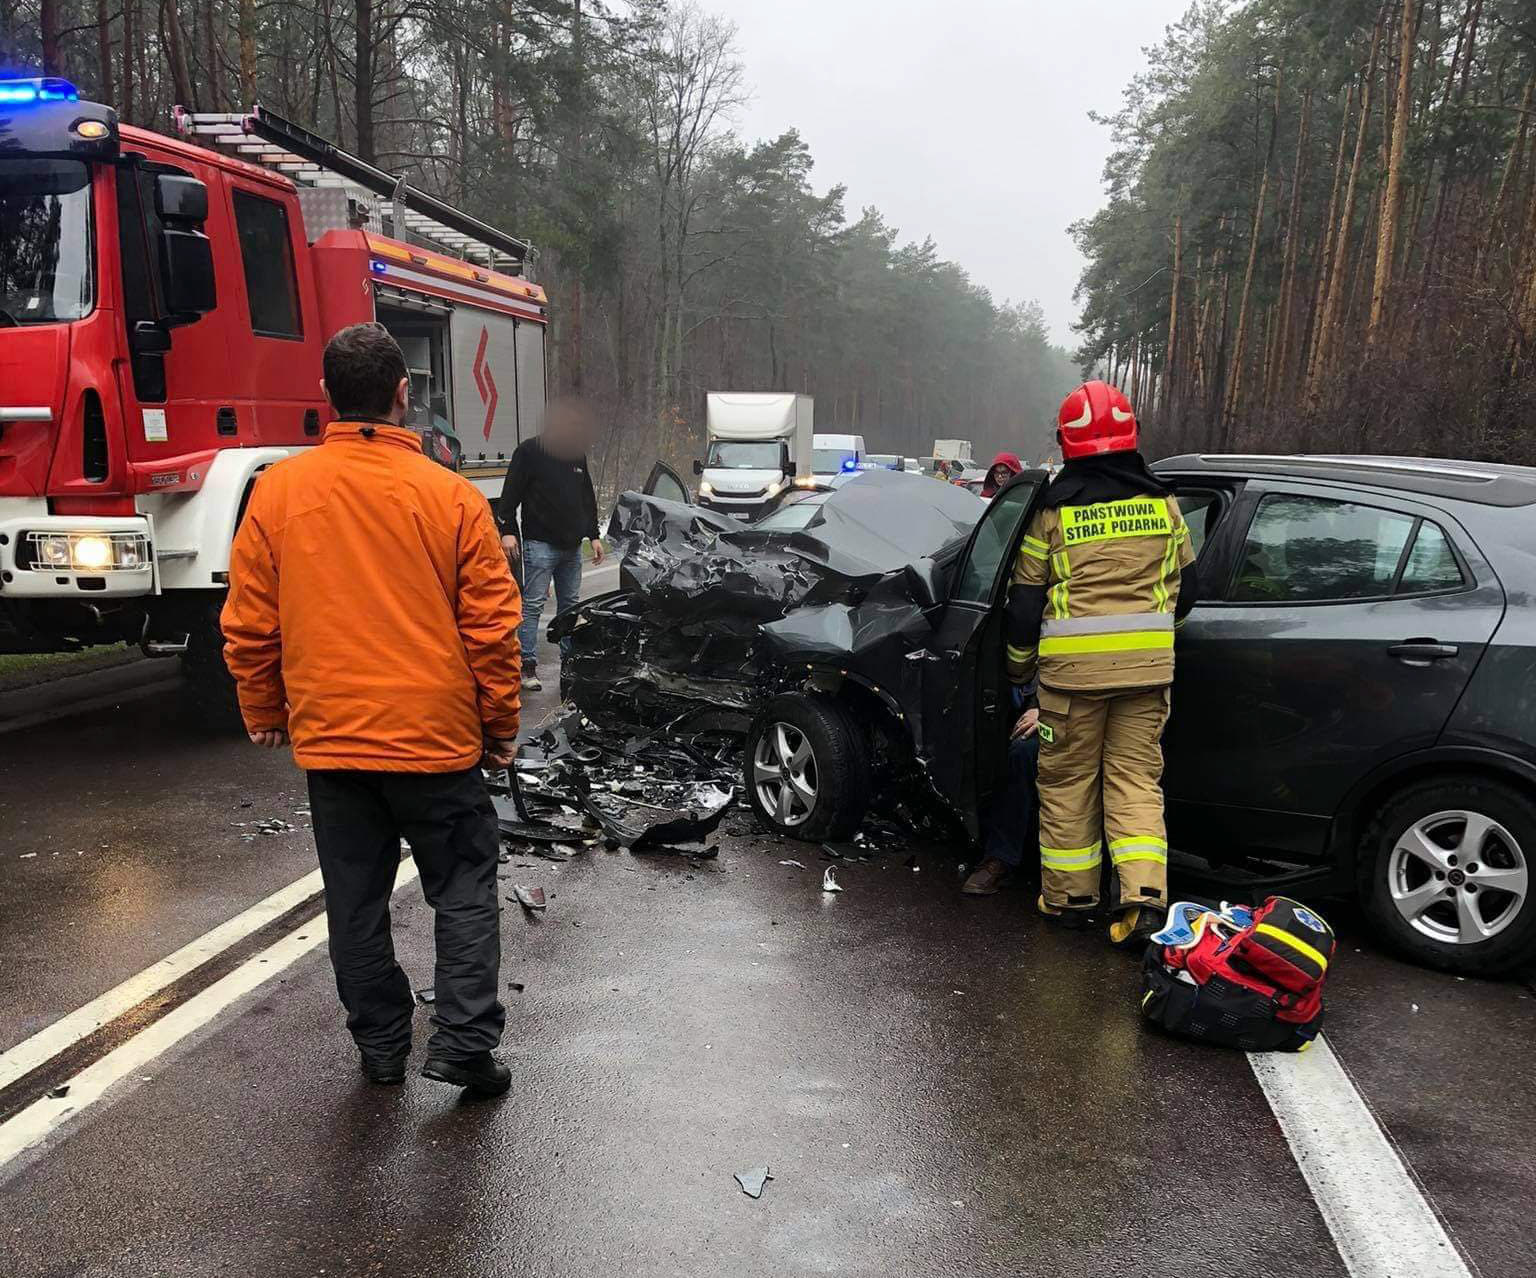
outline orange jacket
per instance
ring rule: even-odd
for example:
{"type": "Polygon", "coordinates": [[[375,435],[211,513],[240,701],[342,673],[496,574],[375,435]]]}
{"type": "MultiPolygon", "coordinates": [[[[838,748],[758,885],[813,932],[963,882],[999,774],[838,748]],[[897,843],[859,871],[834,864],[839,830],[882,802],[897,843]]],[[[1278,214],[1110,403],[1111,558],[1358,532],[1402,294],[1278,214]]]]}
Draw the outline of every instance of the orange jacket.
{"type": "Polygon", "coordinates": [[[468,769],[480,760],[484,737],[515,738],[519,723],[521,602],[487,500],[470,483],[422,455],[417,437],[404,428],[333,422],[320,446],[281,462],[260,477],[232,546],[229,596],[221,617],[227,666],[237,681],[243,718],[251,732],[286,728],[301,768],[433,773],[468,769]]]}

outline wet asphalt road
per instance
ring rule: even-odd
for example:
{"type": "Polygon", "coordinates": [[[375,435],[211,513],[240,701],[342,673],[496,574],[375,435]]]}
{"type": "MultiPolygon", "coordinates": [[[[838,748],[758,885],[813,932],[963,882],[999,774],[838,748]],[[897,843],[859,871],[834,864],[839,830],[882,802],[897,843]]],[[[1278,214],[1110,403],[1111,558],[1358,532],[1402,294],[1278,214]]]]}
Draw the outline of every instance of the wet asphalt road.
{"type": "MultiPolygon", "coordinates": [[[[550,909],[532,920],[510,903],[502,919],[508,1026],[514,1093],[502,1103],[471,1104],[413,1074],[403,1089],[372,1089],[358,1077],[321,947],[207,1024],[0,1172],[0,1275],[396,1274],[453,1276],[611,1274],[1335,1275],[1349,1273],[1244,1057],[1153,1038],[1135,1020],[1136,964],[1089,936],[1062,935],[1035,922],[1023,891],[984,901],[960,897],[953,855],[928,848],[838,868],[845,893],[824,896],[817,849],[735,835],[712,863],[591,851],[568,863],[508,864],[509,880],[544,886],[550,909]],[[766,1163],[774,1173],[760,1201],[744,1197],[731,1173],[766,1163]]],[[[0,735],[0,1052],[314,868],[306,830],[243,841],[249,822],[278,816],[303,828],[302,778],[286,759],[204,731],[173,694],[0,735]]],[[[1536,1090],[1531,1087],[1536,1005],[1524,984],[1457,981],[1382,956],[1338,905],[1343,944],[1330,986],[1328,1038],[1472,1265],[1485,1278],[1528,1278],[1536,1245],[1536,1090]]],[[[431,979],[431,917],[412,884],[395,896],[396,944],[415,985],[431,979]]],[[[530,726],[552,705],[548,692],[530,705],[530,726]]]]}

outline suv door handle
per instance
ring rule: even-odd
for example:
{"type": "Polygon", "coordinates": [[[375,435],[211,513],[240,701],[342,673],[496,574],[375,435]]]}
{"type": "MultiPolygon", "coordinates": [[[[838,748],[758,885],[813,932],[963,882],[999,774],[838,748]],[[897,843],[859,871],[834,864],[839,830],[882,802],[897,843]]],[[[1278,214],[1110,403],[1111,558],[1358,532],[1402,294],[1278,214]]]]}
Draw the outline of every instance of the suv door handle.
{"type": "Polygon", "coordinates": [[[1459,654],[1458,645],[1440,643],[1430,640],[1410,640],[1390,646],[1387,651],[1390,655],[1408,665],[1424,667],[1435,661],[1453,658],[1459,654]]]}

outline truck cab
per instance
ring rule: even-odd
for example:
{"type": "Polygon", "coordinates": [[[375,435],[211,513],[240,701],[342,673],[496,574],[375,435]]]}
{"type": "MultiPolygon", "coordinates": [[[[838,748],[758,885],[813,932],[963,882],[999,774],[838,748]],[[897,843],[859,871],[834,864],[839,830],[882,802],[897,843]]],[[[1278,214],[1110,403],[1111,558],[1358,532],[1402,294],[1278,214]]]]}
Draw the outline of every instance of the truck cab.
{"type": "Polygon", "coordinates": [[[746,521],[754,520],[792,484],[810,477],[814,404],[811,396],[774,392],[712,392],[706,398],[707,453],[703,461],[695,463],[695,473],[700,476],[699,501],[703,506],[746,521]]]}

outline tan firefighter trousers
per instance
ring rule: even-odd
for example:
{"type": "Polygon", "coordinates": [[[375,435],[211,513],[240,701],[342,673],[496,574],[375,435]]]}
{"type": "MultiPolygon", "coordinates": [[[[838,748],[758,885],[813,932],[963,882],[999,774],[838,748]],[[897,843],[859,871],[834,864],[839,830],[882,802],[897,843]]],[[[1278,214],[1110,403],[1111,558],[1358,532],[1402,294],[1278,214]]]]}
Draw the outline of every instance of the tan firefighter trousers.
{"type": "Polygon", "coordinates": [[[1167,904],[1167,847],[1160,782],[1163,764],[1160,738],[1168,715],[1168,687],[1124,691],[1062,691],[1040,687],[1040,744],[1038,774],[1040,847],[1043,897],[1054,908],[1087,908],[1097,904],[1105,838],[1119,882],[1119,901],[1123,907],[1146,901],[1167,904]]]}

